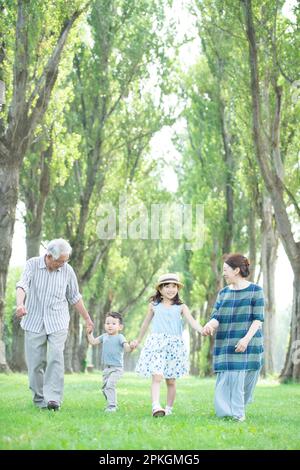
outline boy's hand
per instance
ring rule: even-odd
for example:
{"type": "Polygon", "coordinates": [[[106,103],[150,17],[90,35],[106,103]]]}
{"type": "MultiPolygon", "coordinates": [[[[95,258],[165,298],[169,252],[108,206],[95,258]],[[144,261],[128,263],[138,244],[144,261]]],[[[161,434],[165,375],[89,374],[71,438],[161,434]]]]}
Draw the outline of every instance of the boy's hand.
{"type": "Polygon", "coordinates": [[[130,347],[133,351],[136,347],[137,349],[138,343],[138,341],[136,340],[132,340],[130,343],[130,347]]]}
{"type": "Polygon", "coordinates": [[[91,334],[93,330],[93,326],[89,325],[86,327],[86,330],[87,334],[91,334]]]}

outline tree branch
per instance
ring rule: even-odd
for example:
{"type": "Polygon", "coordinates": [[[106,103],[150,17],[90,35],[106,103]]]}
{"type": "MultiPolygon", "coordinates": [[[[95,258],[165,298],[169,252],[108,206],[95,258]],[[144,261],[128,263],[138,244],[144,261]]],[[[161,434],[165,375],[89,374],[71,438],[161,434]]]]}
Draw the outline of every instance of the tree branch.
{"type": "MultiPolygon", "coordinates": [[[[98,252],[98,254],[94,257],[92,261],[84,273],[81,278],[82,283],[84,284],[88,282],[91,278],[95,272],[98,265],[101,260],[105,255],[106,254],[109,247],[112,242],[113,241],[109,240],[108,241],[104,246],[102,250],[98,252]]],[[[100,243],[101,241],[102,240],[97,241],[100,243]]]]}
{"type": "Polygon", "coordinates": [[[153,277],[157,271],[157,269],[151,273],[150,279],[147,280],[149,281],[144,282],[144,286],[135,297],[128,302],[127,305],[120,310],[120,313],[123,314],[127,312],[129,308],[130,307],[136,303],[143,295],[152,281],[153,277]]]}
{"type": "Polygon", "coordinates": [[[67,40],[68,34],[76,19],[87,9],[91,2],[86,3],[84,7],[74,12],[72,16],[63,25],[56,45],[42,73],[28,102],[25,103],[28,68],[27,37],[27,29],[24,15],[23,6],[25,2],[19,0],[19,11],[17,31],[16,50],[14,81],[14,95],[13,95],[11,119],[7,132],[10,135],[15,147],[15,157],[22,159],[32,138],[36,126],[42,119],[47,108],[51,93],[57,78],[58,72],[58,68],[62,52],[67,40]],[[35,106],[30,109],[30,106],[34,100],[35,106]],[[25,49],[25,53],[20,53],[25,49]]]}
{"type": "Polygon", "coordinates": [[[285,192],[287,193],[298,215],[298,216],[300,220],[300,206],[299,206],[297,201],[295,197],[291,191],[286,187],[288,186],[283,185],[284,187],[285,192]]]}
{"type": "Polygon", "coordinates": [[[25,4],[22,0],[18,0],[18,11],[16,27],[15,58],[13,72],[13,93],[9,116],[9,123],[8,132],[12,131],[12,128],[17,129],[18,125],[17,119],[24,119],[25,103],[28,68],[28,35],[26,14],[24,10],[25,4]]]}

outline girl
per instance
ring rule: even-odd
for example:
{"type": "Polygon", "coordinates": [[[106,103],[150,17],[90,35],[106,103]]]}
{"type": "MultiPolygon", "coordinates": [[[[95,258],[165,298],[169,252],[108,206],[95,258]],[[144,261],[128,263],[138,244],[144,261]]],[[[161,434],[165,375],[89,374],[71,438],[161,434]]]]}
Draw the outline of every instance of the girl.
{"type": "Polygon", "coordinates": [[[213,356],[214,364],[214,370],[217,374],[215,393],[215,409],[218,417],[230,416],[239,421],[245,421],[245,407],[252,399],[253,392],[259,376],[263,357],[263,341],[261,328],[264,317],[264,300],[263,291],[261,287],[246,280],[249,275],[249,262],[246,257],[238,253],[224,256],[223,274],[228,285],[219,292],[210,320],[203,328],[203,335],[211,335],[217,330],[213,356]]]}
{"type": "Polygon", "coordinates": [[[152,321],[152,333],[147,339],[139,359],[136,369],[142,376],[152,376],[151,394],[152,400],[152,415],[155,417],[169,415],[172,413],[172,409],[176,393],[176,379],[188,372],[188,359],[187,352],[182,337],[182,317],[184,317],[193,328],[201,334],[202,328],[192,316],[188,308],[179,298],[178,292],[183,286],[176,274],[169,273],[161,276],[156,286],[156,293],[150,298],[150,302],[147,314],[141,328],[140,333],[137,339],[131,343],[131,347],[136,347],[141,341],[151,321],[152,321]],[[167,405],[165,410],[160,406],[160,384],[163,378],[166,380],[167,390],[167,405]]]}

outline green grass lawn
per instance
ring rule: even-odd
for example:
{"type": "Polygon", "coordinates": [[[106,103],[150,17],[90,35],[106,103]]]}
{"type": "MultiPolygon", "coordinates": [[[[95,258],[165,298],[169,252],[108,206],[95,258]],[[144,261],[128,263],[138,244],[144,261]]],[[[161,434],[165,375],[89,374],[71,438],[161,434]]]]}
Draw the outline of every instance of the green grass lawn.
{"type": "MultiPolygon", "coordinates": [[[[148,379],[139,378],[134,374],[125,374],[118,387],[119,411],[113,415],[104,413],[105,401],[100,391],[101,373],[95,372],[91,374],[76,374],[65,377],[65,393],[63,406],[59,412],[36,409],[33,405],[27,383],[27,376],[19,374],[0,375],[0,449],[96,449],[100,450],[125,449],[157,450],[184,449],[300,449],[300,384],[279,385],[276,381],[261,381],[256,387],[254,403],[248,406],[246,423],[239,423],[217,419],[214,414],[213,402],[214,386],[214,379],[202,379],[191,377],[178,380],[174,415],[154,419],[151,415],[150,388],[148,379]]],[[[164,384],[162,388],[162,404],[165,404],[166,389],[164,384]]]]}

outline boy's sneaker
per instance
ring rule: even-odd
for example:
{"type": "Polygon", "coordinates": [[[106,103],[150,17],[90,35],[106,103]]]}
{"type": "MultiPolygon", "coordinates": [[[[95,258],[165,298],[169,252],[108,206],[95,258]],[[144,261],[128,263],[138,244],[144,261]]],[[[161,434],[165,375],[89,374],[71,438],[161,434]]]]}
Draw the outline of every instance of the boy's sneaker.
{"type": "Polygon", "coordinates": [[[116,412],[117,410],[117,408],[115,407],[107,407],[105,410],[105,412],[116,412]]]}
{"type": "Polygon", "coordinates": [[[172,414],[172,407],[170,407],[167,405],[165,409],[165,415],[168,416],[172,414]]]}
{"type": "Polygon", "coordinates": [[[152,410],[152,416],[155,417],[161,417],[165,416],[166,413],[164,409],[160,407],[153,407],[152,410]]]}

